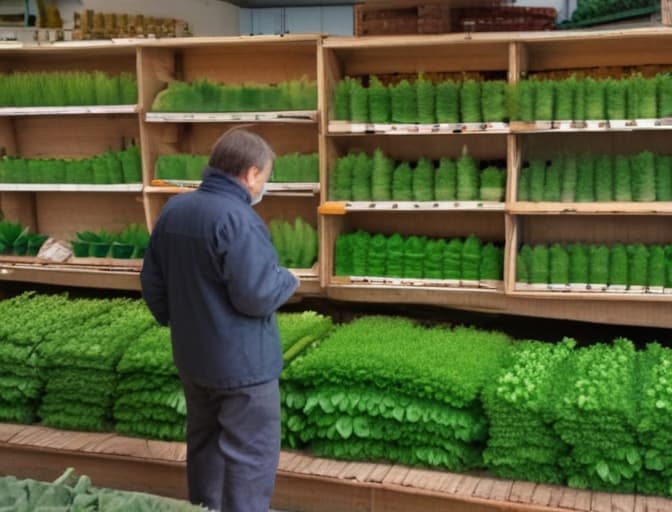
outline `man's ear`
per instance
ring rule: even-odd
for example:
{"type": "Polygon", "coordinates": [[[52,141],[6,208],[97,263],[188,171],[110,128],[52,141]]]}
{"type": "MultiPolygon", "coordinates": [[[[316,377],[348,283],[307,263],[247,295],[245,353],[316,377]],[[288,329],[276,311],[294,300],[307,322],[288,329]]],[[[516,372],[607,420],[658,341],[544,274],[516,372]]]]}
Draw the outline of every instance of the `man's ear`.
{"type": "Polygon", "coordinates": [[[241,180],[249,187],[253,186],[256,182],[256,178],[258,173],[256,166],[251,166],[245,170],[241,175],[241,180]]]}

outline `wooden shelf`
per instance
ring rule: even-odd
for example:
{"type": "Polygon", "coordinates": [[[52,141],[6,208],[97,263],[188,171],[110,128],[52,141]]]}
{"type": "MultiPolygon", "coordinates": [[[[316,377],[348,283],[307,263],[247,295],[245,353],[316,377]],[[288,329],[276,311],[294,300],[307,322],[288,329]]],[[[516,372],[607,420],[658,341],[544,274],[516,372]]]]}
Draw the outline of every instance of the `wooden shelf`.
{"type": "Polygon", "coordinates": [[[83,184],[22,184],[0,183],[0,192],[142,192],[144,186],[140,183],[136,184],[111,184],[105,185],[83,184]]]}
{"type": "Polygon", "coordinates": [[[672,215],[672,202],[615,202],[593,203],[547,202],[513,202],[505,208],[507,212],[518,215],[542,215],[553,214],[557,215],[570,214],[595,215],[672,215]]]}
{"type": "MultiPolygon", "coordinates": [[[[266,184],[266,194],[272,195],[297,194],[306,194],[310,195],[319,194],[320,190],[320,183],[299,182],[293,183],[278,183],[270,182],[266,184]]],[[[143,189],[149,193],[155,193],[174,194],[192,191],[200,185],[201,181],[177,180],[153,180],[152,185],[143,189]],[[162,186],[158,183],[166,183],[162,186]]]]}
{"type": "Polygon", "coordinates": [[[585,300],[612,301],[660,302],[672,303],[672,290],[665,293],[636,292],[594,291],[588,291],[556,290],[538,291],[514,288],[514,291],[508,294],[517,297],[523,297],[533,299],[585,300]]]}
{"type": "Polygon", "coordinates": [[[82,106],[60,107],[0,107],[0,117],[46,116],[79,115],[102,115],[125,114],[134,114],[138,112],[138,107],[135,105],[111,105],[107,106],[82,106]]]}
{"type": "Polygon", "coordinates": [[[397,201],[328,201],[320,205],[319,213],[323,215],[342,215],[348,212],[407,212],[412,211],[417,212],[456,211],[467,212],[471,211],[476,212],[491,211],[495,212],[499,211],[504,212],[505,208],[505,203],[499,202],[477,201],[465,201],[445,202],[439,201],[433,202],[397,201]]]}
{"type": "Polygon", "coordinates": [[[251,112],[229,113],[169,113],[147,112],[145,116],[146,122],[155,123],[237,123],[252,122],[257,123],[261,122],[268,123],[317,123],[317,111],[284,111],[282,112],[251,112]]]}
{"type": "Polygon", "coordinates": [[[543,121],[529,122],[512,121],[510,124],[510,132],[519,134],[536,133],[603,133],[626,132],[657,130],[667,131],[672,130],[672,118],[664,118],[662,119],[639,119],[635,120],[593,121],[578,122],[568,121],[543,121]]]}
{"type": "Polygon", "coordinates": [[[467,123],[445,124],[387,124],[355,123],[344,121],[330,121],[328,127],[328,135],[352,135],[371,134],[394,135],[457,134],[508,134],[510,131],[508,123],[467,123]]]}
{"type": "Polygon", "coordinates": [[[113,289],[138,291],[141,289],[138,271],[101,270],[89,268],[66,268],[62,266],[49,265],[37,265],[0,263],[0,281],[14,281],[76,287],[113,289]]]}

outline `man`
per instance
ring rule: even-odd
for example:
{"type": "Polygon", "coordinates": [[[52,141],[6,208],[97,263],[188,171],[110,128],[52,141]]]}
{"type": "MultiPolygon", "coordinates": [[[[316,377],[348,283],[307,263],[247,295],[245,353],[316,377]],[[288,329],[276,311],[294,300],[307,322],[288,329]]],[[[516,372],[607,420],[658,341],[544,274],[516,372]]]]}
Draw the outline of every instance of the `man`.
{"type": "Polygon", "coordinates": [[[267,512],[272,495],[280,448],[280,408],[278,380],[283,364],[280,340],[274,313],[293,293],[299,284],[296,277],[279,264],[267,228],[251,206],[262,200],[264,187],[270,176],[275,155],[267,143],[259,136],[239,128],[224,134],[214,145],[202,184],[195,192],[174,197],[165,206],[152,233],[141,276],[144,299],[158,322],[170,326],[174,358],[184,389],[187,406],[187,475],[190,501],[210,509],[231,512],[267,512]]]}

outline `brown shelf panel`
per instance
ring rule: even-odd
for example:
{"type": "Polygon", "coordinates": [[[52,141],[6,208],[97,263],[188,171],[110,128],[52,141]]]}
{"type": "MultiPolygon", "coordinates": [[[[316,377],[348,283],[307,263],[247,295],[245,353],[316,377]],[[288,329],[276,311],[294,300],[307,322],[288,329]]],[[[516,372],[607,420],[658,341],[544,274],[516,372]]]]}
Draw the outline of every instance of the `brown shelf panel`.
{"type": "Polygon", "coordinates": [[[561,215],[570,214],[593,215],[672,215],[672,202],[620,202],[586,203],[551,202],[514,202],[507,206],[506,212],[519,215],[561,215]]]}
{"type": "Polygon", "coordinates": [[[320,206],[319,213],[323,215],[341,215],[351,212],[387,212],[391,213],[406,212],[435,212],[439,211],[448,212],[465,212],[504,211],[506,203],[483,201],[432,201],[426,202],[404,201],[327,201],[320,206]]]}
{"type": "Polygon", "coordinates": [[[142,192],[143,188],[142,184],[112,184],[106,185],[84,184],[24,184],[0,183],[0,192],[142,192]]]}
{"type": "Polygon", "coordinates": [[[145,116],[145,121],[155,123],[245,123],[249,122],[258,123],[262,122],[279,123],[317,123],[317,111],[284,111],[282,112],[251,112],[229,113],[173,113],[147,112],[145,116]]]}
{"type": "Polygon", "coordinates": [[[38,116],[54,116],[87,115],[105,115],[134,114],[138,112],[138,107],[135,105],[109,105],[105,106],[82,106],[60,107],[0,107],[0,116],[11,117],[38,116]]]}
{"type": "Polygon", "coordinates": [[[140,290],[140,280],[138,271],[99,270],[88,268],[76,269],[72,268],[54,267],[50,265],[33,265],[0,263],[0,280],[37,283],[65,286],[93,288],[102,288],[124,290],[140,290]]]}
{"type": "Polygon", "coordinates": [[[620,301],[627,302],[631,301],[642,302],[657,302],[672,303],[672,292],[665,293],[621,292],[597,291],[593,292],[589,291],[584,292],[566,291],[543,291],[521,290],[515,289],[510,295],[516,297],[522,297],[530,299],[580,300],[615,301],[620,301]]]}
{"type": "Polygon", "coordinates": [[[346,121],[330,121],[328,127],[328,135],[355,135],[370,134],[393,135],[416,135],[439,134],[445,135],[458,134],[480,135],[493,134],[506,134],[510,133],[509,126],[507,123],[467,123],[445,124],[388,124],[354,123],[346,121]]]}

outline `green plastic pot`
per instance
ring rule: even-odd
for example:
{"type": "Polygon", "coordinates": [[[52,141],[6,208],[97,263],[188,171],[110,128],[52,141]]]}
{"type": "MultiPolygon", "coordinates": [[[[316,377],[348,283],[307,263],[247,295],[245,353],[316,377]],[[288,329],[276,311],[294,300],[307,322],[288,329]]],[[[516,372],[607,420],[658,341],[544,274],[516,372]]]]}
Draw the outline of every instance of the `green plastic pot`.
{"type": "Polygon", "coordinates": [[[102,258],[107,257],[110,250],[110,244],[105,242],[99,242],[95,243],[89,243],[89,256],[93,257],[102,258]]]}
{"type": "Polygon", "coordinates": [[[144,258],[146,252],[146,248],[144,247],[140,247],[134,246],[134,251],[131,257],[131,258],[136,259],[140,259],[144,258]]]}
{"type": "Polygon", "coordinates": [[[46,235],[35,235],[28,241],[28,248],[27,253],[31,256],[37,256],[40,249],[47,239],[49,237],[46,235]]]}
{"type": "Polygon", "coordinates": [[[78,240],[73,240],[72,243],[73,252],[75,257],[89,257],[90,246],[89,242],[78,240]]]}
{"type": "Polygon", "coordinates": [[[113,258],[128,259],[132,256],[135,249],[134,245],[128,244],[118,243],[114,242],[111,247],[111,254],[113,258]]]}

